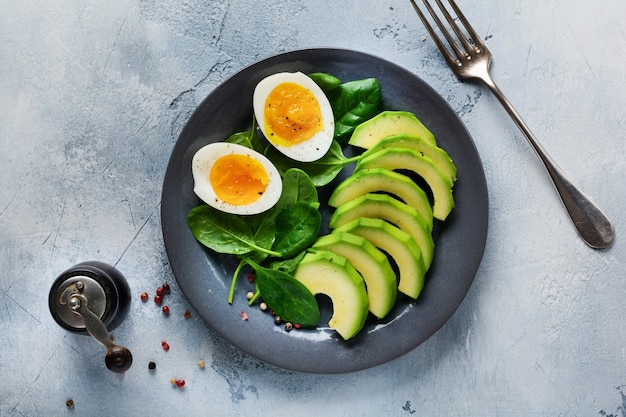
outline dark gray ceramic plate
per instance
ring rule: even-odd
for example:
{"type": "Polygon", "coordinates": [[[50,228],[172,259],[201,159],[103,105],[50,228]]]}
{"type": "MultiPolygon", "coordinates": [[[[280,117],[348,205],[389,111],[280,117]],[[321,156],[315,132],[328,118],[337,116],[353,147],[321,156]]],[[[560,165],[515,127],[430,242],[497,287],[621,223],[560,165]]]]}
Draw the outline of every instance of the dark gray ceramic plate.
{"type": "MultiPolygon", "coordinates": [[[[214,90],[197,108],[182,131],[172,153],[165,176],[162,193],[162,226],[165,245],[173,272],[185,296],[211,329],[239,349],[261,360],[290,370],[315,373],[341,373],[365,369],[391,360],[412,350],[432,335],[445,323],[462,301],[472,282],[482,257],[486,240],[488,221],[488,197],[483,169],[472,139],[449,105],[427,84],[410,72],[390,62],[359,52],[335,49],[308,49],[285,53],[263,60],[240,71],[214,90]],[[211,142],[222,141],[233,133],[249,129],[252,118],[252,93],[257,82],[266,76],[279,71],[327,72],[345,81],[373,77],[378,78],[382,89],[384,109],[413,111],[434,134],[440,146],[447,150],[458,167],[458,179],[454,191],[456,206],[446,222],[437,226],[435,232],[435,260],[427,276],[425,288],[418,300],[413,302],[400,298],[392,313],[383,321],[370,320],[358,336],[346,342],[327,327],[287,332],[257,307],[248,307],[245,295],[252,287],[244,277],[240,279],[233,305],[227,303],[230,281],[236,262],[233,258],[208,251],[197,242],[187,226],[186,217],[189,210],[201,203],[192,191],[191,158],[200,147],[211,142]],[[240,317],[243,310],[249,317],[246,322],[240,317]]],[[[327,198],[329,190],[320,190],[320,200],[327,198]]],[[[325,306],[322,317],[328,318],[330,313],[325,306]]]]}

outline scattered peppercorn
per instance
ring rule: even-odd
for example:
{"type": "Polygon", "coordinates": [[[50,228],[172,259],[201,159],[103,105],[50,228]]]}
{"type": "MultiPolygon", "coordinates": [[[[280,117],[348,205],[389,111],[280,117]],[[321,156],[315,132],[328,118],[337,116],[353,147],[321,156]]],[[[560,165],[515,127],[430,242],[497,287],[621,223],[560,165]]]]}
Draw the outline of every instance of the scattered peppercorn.
{"type": "Polygon", "coordinates": [[[199,360],[198,362],[198,366],[203,369],[205,367],[205,363],[204,360],[199,360]]]}
{"type": "Polygon", "coordinates": [[[156,368],[156,363],[154,361],[150,361],[148,364],[148,369],[151,370],[155,370],[156,368]]]}
{"type": "Polygon", "coordinates": [[[287,332],[291,331],[293,328],[293,327],[292,323],[288,322],[286,324],[285,322],[284,328],[287,332]]]}
{"type": "Polygon", "coordinates": [[[146,292],[142,292],[140,296],[142,301],[145,302],[148,300],[148,293],[146,292]]]}
{"type": "Polygon", "coordinates": [[[160,305],[161,304],[163,300],[163,296],[161,295],[156,295],[154,298],[154,302],[158,305],[160,305]]]}
{"type": "Polygon", "coordinates": [[[301,325],[297,323],[292,326],[296,329],[300,329],[301,327],[301,325]]]}
{"type": "Polygon", "coordinates": [[[188,310],[187,309],[184,313],[184,317],[185,319],[189,319],[191,316],[191,312],[188,310]]]}
{"type": "Polygon", "coordinates": [[[74,401],[71,399],[67,399],[65,403],[67,408],[73,408],[74,406],[74,401]]]}
{"type": "Polygon", "coordinates": [[[166,305],[162,307],[162,312],[167,315],[170,313],[170,308],[166,305]]]}
{"type": "Polygon", "coordinates": [[[281,320],[280,316],[276,315],[275,317],[274,315],[274,321],[276,325],[280,325],[282,322],[282,318],[281,320]]]}
{"type": "Polygon", "coordinates": [[[156,291],[156,295],[159,296],[163,296],[164,294],[164,289],[162,287],[158,287],[156,291]]]}
{"type": "Polygon", "coordinates": [[[168,351],[169,351],[170,347],[170,346],[166,341],[162,341],[161,345],[163,349],[163,350],[168,351]]]}
{"type": "Polygon", "coordinates": [[[248,274],[247,279],[251,284],[253,282],[255,277],[253,273],[249,273],[251,274],[248,274]]]}
{"type": "Polygon", "coordinates": [[[254,297],[254,293],[250,291],[250,292],[247,293],[246,296],[247,299],[250,300],[254,297]]]}
{"type": "Polygon", "coordinates": [[[169,294],[171,291],[170,285],[168,283],[164,283],[162,286],[162,287],[164,294],[169,294]]]}
{"type": "Polygon", "coordinates": [[[180,379],[173,377],[170,380],[171,384],[176,387],[181,388],[185,386],[185,381],[184,379],[180,379]]]}
{"type": "Polygon", "coordinates": [[[268,307],[266,303],[265,302],[261,302],[259,305],[259,306],[262,311],[266,311],[268,307]]]}

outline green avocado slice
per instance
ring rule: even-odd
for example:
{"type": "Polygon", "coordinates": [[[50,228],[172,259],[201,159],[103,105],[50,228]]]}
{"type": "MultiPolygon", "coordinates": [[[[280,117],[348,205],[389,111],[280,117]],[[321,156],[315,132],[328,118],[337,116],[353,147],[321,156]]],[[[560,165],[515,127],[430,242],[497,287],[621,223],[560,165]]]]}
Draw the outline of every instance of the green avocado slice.
{"type": "Polygon", "coordinates": [[[321,250],[307,253],[299,264],[294,273],[294,277],[307,287],[312,294],[325,294],[331,299],[333,306],[333,313],[328,325],[335,330],[346,340],[355,336],[363,327],[369,313],[369,303],[365,285],[363,279],[346,258],[332,252],[321,250]]]}
{"type": "Polygon", "coordinates": [[[334,232],[319,238],[314,244],[311,250],[327,250],[345,257],[362,277],[365,282],[369,301],[369,311],[378,318],[384,318],[393,307],[397,296],[397,278],[386,255],[365,238],[346,232],[334,232]]]}
{"type": "Polygon", "coordinates": [[[383,219],[395,225],[405,232],[411,235],[417,244],[421,253],[421,257],[425,270],[428,270],[432,262],[434,249],[434,243],[431,231],[425,221],[417,210],[387,195],[370,193],[339,206],[330,219],[330,228],[335,229],[360,217],[383,219]]]}
{"type": "Polygon", "coordinates": [[[422,138],[427,142],[436,145],[436,141],[434,136],[422,123],[414,114],[404,111],[384,111],[375,116],[356,127],[348,143],[353,146],[368,149],[376,145],[381,139],[391,135],[408,134],[418,136],[422,138]]]}
{"type": "Polygon", "coordinates": [[[412,135],[401,134],[385,137],[372,148],[368,150],[365,154],[374,153],[380,150],[393,147],[400,148],[407,148],[412,149],[431,159],[440,172],[453,184],[456,180],[456,167],[447,152],[442,149],[427,142],[420,137],[412,135]]]}
{"type": "Polygon", "coordinates": [[[385,252],[393,259],[399,270],[399,274],[398,291],[416,300],[424,286],[425,271],[421,257],[421,253],[412,236],[404,232],[398,228],[381,219],[374,219],[361,217],[346,224],[337,229],[338,232],[347,232],[361,236],[368,240],[375,246],[385,252]]]}
{"type": "Polygon", "coordinates": [[[432,207],[427,195],[412,179],[407,176],[387,169],[379,168],[360,169],[339,184],[330,196],[328,203],[331,207],[337,207],[368,193],[383,193],[393,195],[418,211],[431,229],[433,224],[433,216],[432,207]]]}
{"type": "Polygon", "coordinates": [[[433,195],[433,216],[442,221],[446,219],[448,215],[454,207],[454,201],[452,193],[452,188],[453,184],[441,173],[431,159],[412,149],[404,148],[396,148],[394,147],[381,150],[366,156],[357,163],[355,171],[370,168],[382,168],[395,171],[400,170],[410,170],[422,177],[428,185],[433,195]]]}

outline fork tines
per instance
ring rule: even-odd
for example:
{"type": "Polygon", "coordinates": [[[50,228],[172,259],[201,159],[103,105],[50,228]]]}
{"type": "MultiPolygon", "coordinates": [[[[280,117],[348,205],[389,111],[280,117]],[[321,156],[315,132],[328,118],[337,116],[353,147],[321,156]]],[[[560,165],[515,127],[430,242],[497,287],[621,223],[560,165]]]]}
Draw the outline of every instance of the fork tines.
{"type": "Polygon", "coordinates": [[[418,6],[414,0],[410,0],[420,19],[449,64],[452,67],[462,65],[462,61],[468,59],[470,52],[478,53],[487,50],[481,39],[472,27],[459,8],[453,0],[447,0],[456,17],[462,24],[466,32],[465,34],[456,23],[455,19],[444,5],[441,0],[435,0],[439,8],[440,14],[433,8],[428,0],[422,0],[432,19],[454,52],[457,58],[453,56],[427,18],[418,6]],[[454,38],[440,17],[443,16],[447,22],[449,27],[454,31],[457,39],[454,38]],[[458,39],[463,48],[459,47],[458,39]],[[467,35],[469,35],[470,42],[467,35]]]}

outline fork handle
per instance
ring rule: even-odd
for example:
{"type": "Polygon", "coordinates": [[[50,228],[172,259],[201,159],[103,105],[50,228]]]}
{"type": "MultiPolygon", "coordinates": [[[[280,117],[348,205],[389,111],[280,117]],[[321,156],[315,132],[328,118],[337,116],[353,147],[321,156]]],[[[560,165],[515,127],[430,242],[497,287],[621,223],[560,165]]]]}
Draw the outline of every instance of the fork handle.
{"type": "Polygon", "coordinates": [[[600,249],[608,247],[614,238],[614,228],[607,216],[586,196],[574,185],[539,143],[529,128],[490,76],[481,78],[496,97],[524,135],[542,162],[548,172],[569,215],[580,236],[590,247],[600,249]]]}

